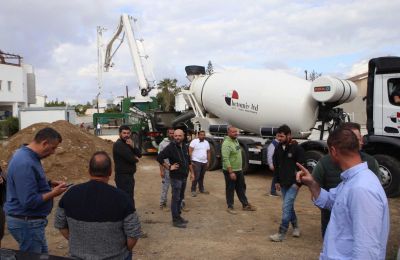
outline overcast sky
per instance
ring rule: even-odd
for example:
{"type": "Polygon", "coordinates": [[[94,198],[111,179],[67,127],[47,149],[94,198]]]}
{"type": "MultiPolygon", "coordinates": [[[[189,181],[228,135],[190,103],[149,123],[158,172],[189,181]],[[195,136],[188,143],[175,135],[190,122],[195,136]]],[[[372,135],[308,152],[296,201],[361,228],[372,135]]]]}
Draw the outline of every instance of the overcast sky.
{"type": "MultiPolygon", "coordinates": [[[[173,0],[166,1],[140,0],[114,0],[110,1],[80,0],[15,0],[2,2],[0,9],[0,47],[2,51],[22,55],[25,63],[34,65],[37,82],[37,92],[52,99],[66,100],[71,103],[84,102],[94,99],[98,92],[97,79],[97,60],[96,27],[102,26],[108,29],[104,34],[104,40],[108,41],[117,26],[120,14],[125,12],[138,19],[134,26],[136,38],[143,38],[146,52],[150,57],[148,64],[153,68],[156,79],[178,78],[178,85],[187,84],[184,69],[185,65],[206,65],[210,59],[216,70],[235,68],[263,68],[282,69],[302,77],[305,70],[345,77],[367,71],[366,63],[370,58],[391,55],[400,56],[400,40],[399,25],[400,1],[370,0],[346,1],[293,1],[275,0],[267,1],[255,0],[227,1],[209,0],[195,1],[173,0]]],[[[113,69],[104,74],[104,87],[101,94],[103,98],[124,95],[127,84],[131,95],[138,89],[131,59],[125,41],[115,56],[113,69]]]]}

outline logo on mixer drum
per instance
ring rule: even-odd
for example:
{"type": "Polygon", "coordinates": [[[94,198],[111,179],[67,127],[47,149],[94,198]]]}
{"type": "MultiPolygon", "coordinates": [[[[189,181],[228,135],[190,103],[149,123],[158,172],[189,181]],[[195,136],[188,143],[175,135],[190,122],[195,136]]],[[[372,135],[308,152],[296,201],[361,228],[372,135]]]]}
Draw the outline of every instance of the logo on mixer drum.
{"type": "Polygon", "coordinates": [[[237,100],[239,99],[239,96],[237,91],[233,90],[232,92],[226,94],[225,99],[226,104],[230,106],[231,106],[232,100],[232,99],[237,100]]]}
{"type": "Polygon", "coordinates": [[[232,90],[232,91],[227,93],[224,97],[225,97],[225,101],[227,105],[231,107],[231,109],[236,110],[253,113],[257,114],[258,112],[259,105],[243,101],[241,103],[239,100],[239,95],[237,91],[236,90],[232,90]]]}

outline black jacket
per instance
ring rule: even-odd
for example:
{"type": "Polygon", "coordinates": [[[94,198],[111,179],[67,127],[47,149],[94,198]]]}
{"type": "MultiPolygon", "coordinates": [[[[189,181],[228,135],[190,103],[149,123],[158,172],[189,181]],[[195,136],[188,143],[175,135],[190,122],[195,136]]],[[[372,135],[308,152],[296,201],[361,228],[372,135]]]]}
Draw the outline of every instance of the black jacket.
{"type": "Polygon", "coordinates": [[[301,185],[296,182],[296,174],[298,170],[297,165],[296,167],[296,162],[303,164],[304,162],[304,149],[297,144],[297,142],[293,142],[289,144],[284,149],[281,143],[276,147],[273,158],[273,162],[275,170],[274,175],[275,181],[283,187],[287,188],[291,186],[296,183],[299,187],[301,185]]]}
{"type": "Polygon", "coordinates": [[[189,166],[191,163],[187,145],[183,144],[182,142],[182,146],[178,145],[174,142],[172,142],[158,155],[157,160],[160,164],[164,164],[164,159],[168,159],[171,166],[172,165],[176,163],[180,164],[179,165],[179,169],[170,171],[170,178],[175,179],[183,179],[187,178],[189,170],[189,166]]]}
{"type": "Polygon", "coordinates": [[[142,156],[140,151],[137,147],[133,148],[129,145],[125,143],[126,142],[121,139],[119,139],[114,143],[113,148],[113,156],[115,167],[115,174],[131,174],[133,175],[136,171],[136,164],[138,161],[135,157],[135,156],[139,158],[142,156]]]}

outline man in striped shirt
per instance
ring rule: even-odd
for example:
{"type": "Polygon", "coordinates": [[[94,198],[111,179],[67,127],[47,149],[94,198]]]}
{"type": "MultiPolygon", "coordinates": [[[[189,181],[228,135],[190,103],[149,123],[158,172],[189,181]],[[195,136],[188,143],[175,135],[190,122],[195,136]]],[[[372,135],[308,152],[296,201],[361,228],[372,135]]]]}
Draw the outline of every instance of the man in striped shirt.
{"type": "Polygon", "coordinates": [[[83,259],[131,259],[132,255],[131,252],[141,234],[141,229],[139,220],[132,203],[132,199],[124,192],[108,184],[112,169],[111,159],[106,152],[96,152],[91,158],[89,166],[90,179],[88,182],[71,187],[66,193],[60,201],[57,210],[55,220],[55,226],[69,242],[69,252],[71,256],[83,259]]]}

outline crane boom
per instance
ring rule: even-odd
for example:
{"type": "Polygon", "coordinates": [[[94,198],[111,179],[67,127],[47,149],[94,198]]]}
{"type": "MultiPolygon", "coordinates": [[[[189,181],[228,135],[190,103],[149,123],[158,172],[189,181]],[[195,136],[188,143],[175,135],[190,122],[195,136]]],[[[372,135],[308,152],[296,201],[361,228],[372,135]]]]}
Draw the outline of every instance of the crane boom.
{"type": "Polygon", "coordinates": [[[145,74],[144,69],[140,55],[140,53],[130,21],[130,18],[128,14],[121,14],[120,21],[116,31],[111,39],[107,45],[104,58],[104,70],[107,72],[112,65],[111,59],[112,61],[113,56],[118,48],[113,52],[113,45],[115,41],[121,34],[123,32],[127,39],[128,44],[130,52],[133,62],[135,73],[137,77],[138,82],[140,91],[142,96],[147,96],[149,92],[153,87],[151,87],[147,79],[145,74]]]}

